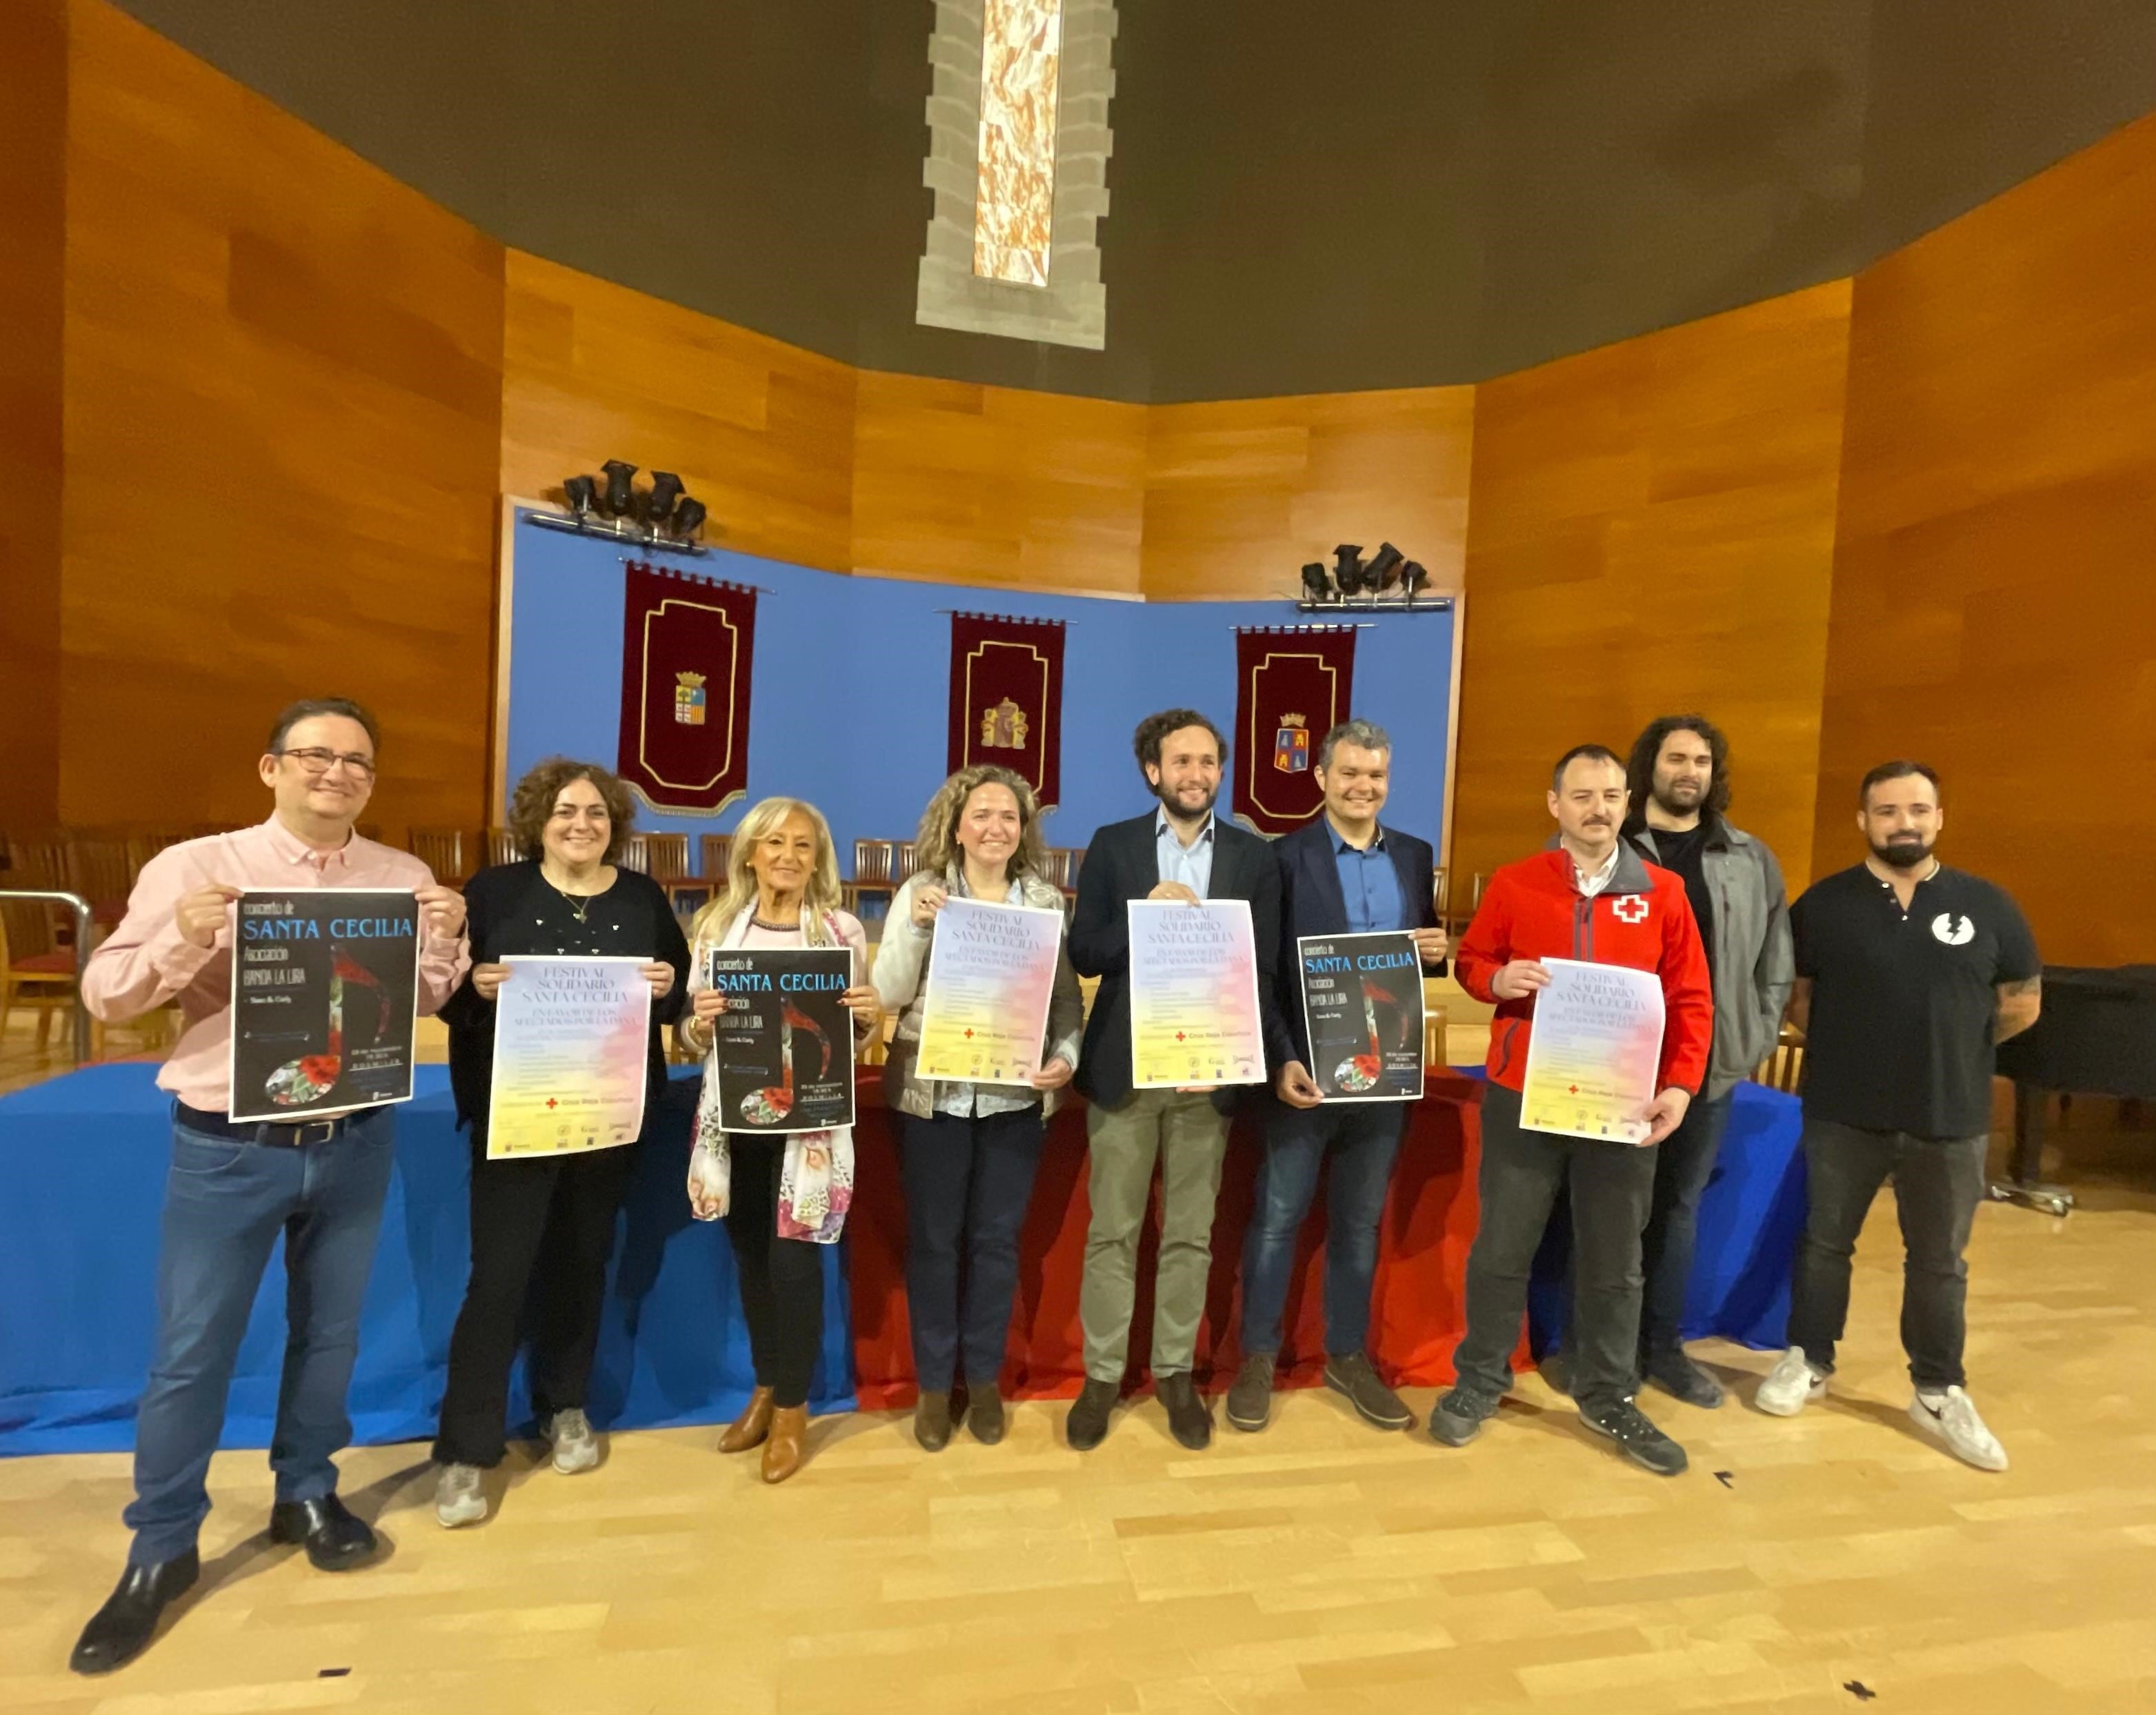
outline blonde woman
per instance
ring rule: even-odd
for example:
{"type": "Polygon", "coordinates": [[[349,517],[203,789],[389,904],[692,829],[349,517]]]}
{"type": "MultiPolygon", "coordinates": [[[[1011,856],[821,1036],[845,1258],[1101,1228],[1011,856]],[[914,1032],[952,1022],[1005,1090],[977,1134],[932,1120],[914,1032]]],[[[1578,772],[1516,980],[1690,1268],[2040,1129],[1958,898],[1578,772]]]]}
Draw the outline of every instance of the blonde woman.
{"type": "Polygon", "coordinates": [[[1061,911],[1061,894],[1044,878],[1037,801],[1024,778],[1003,767],[974,765],[951,776],[930,800],[916,839],[917,871],[897,891],[873,970],[877,999],[900,1018],[883,1081],[888,1100],[903,1113],[901,1163],[909,1217],[906,1277],[916,1384],[916,1435],[927,1451],[942,1450],[953,1433],[952,1390],[963,1369],[970,1431],[984,1444],[1002,1440],[1005,1416],[998,1385],[1019,1271],[1019,1241],[1039,1162],[1047,1104],[1070,1082],[1078,1062],[1082,1023],[1081,994],[1066,951],[1060,955],[1040,1065],[1029,1089],[921,1079],[914,1072],[937,914],[952,896],[1061,911]]]}
{"type": "MultiPolygon", "coordinates": [[[[781,1482],[798,1470],[805,1455],[808,1390],[822,1337],[822,1245],[837,1242],[853,1191],[853,1146],[850,1128],[780,1136],[726,1133],[713,1067],[706,1066],[686,1189],[697,1219],[724,1219],[735,1259],[755,1370],[756,1386],[746,1409],[720,1437],[719,1451],[735,1454],[761,1445],[763,1481],[781,1482]]],[[[708,988],[708,955],[715,950],[844,946],[852,950],[856,979],[866,965],[866,939],[860,922],[838,907],[839,884],[832,837],[822,814],[802,800],[773,797],[751,808],[736,831],[725,891],[698,915],[691,927],[690,1013],[676,1031],[692,1052],[708,1055],[724,997],[708,988]]],[[[854,1016],[856,1053],[880,1019],[874,988],[857,980],[841,997],[854,1016]]]]}

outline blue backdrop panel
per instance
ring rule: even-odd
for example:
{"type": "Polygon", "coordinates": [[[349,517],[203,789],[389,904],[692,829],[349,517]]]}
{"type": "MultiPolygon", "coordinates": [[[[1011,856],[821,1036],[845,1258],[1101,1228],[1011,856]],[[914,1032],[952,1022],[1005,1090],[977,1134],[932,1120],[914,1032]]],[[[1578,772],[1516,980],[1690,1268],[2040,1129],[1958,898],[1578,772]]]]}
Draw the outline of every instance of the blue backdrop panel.
{"type": "MultiPolygon", "coordinates": [[[[1060,805],[1044,825],[1050,844],[1083,847],[1100,824],[1140,813],[1150,804],[1130,747],[1137,721],[1163,706],[1192,706],[1226,729],[1235,713],[1234,627],[1293,622],[1286,602],[1156,603],[1055,597],[824,573],[719,550],[686,565],[701,575],[758,587],[748,796],[710,819],[641,813],[641,826],[696,834],[732,830],[749,802],[773,793],[808,798],[829,817],[845,870],[856,838],[909,838],[946,768],[950,609],[983,610],[1066,621],[1060,805]]],[[[507,768],[511,783],[542,757],[561,752],[613,765],[618,753],[624,577],[620,547],[521,522],[514,535],[507,768]]],[[[1356,712],[1388,727],[1396,744],[1388,821],[1437,844],[1442,831],[1454,614],[1379,614],[1357,638],[1356,712]]]]}
{"type": "MultiPolygon", "coordinates": [[[[169,1099],[153,1086],[154,1066],[126,1063],[88,1069],[0,1099],[0,1168],[10,1192],[0,1203],[0,1454],[106,1451],[131,1446],[134,1411],[151,1357],[159,1217],[171,1141],[169,1099]]],[[[695,1075],[674,1078],[654,1142],[642,1147],[619,1243],[590,1404],[596,1422],[623,1428],[719,1421],[737,1411],[753,1381],[724,1228],[690,1219],[685,1191],[695,1075]]],[[[432,1438],[441,1399],[449,1339],[469,1272],[469,1142],[455,1130],[444,1067],[419,1067],[417,1098],[397,1115],[397,1163],[365,1309],[351,1403],[357,1440],[371,1443],[432,1438]]],[[[282,1248],[268,1271],[242,1347],[223,1445],[265,1446],[270,1440],[284,1345],[282,1248]]],[[[825,1341],[812,1395],[820,1409],[853,1406],[850,1311],[837,1246],[825,1250],[825,1341]]],[[[521,1374],[512,1403],[512,1425],[529,1417],[521,1374]]]]}

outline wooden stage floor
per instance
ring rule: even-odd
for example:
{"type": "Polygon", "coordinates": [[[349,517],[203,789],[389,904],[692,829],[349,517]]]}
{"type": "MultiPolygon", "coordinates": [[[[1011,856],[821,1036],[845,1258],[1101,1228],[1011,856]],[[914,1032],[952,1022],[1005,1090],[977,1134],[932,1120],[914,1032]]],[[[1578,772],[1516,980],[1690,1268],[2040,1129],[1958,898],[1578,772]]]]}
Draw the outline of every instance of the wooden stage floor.
{"type": "MultiPolygon", "coordinates": [[[[1911,1429],[1896,1332],[1898,1239],[1883,1201],[1866,1233],[1840,1394],[1789,1423],[1732,1403],[1710,1415],[1649,1396],[1694,1459],[1686,1477],[1659,1481],[1581,1440],[1568,1409],[1531,1378],[1482,1442],[1461,1452],[1365,1429],[1322,1390],[1286,1396],[1270,1430],[1183,1453],[1150,1403],[1120,1416],[1106,1445],[1082,1458],[1060,1443],[1061,1405],[1023,1405],[1005,1445],[921,1454],[902,1417],[883,1413],[819,1422],[811,1464],[792,1484],[767,1490],[700,1429],[615,1437],[600,1471],[571,1480],[513,1454],[506,1506],[485,1527],[447,1533],[434,1523],[424,1446],[374,1447],[345,1456],[346,1492],[392,1546],[373,1569],[327,1577],[260,1535],[271,1491],[259,1452],[219,1456],[203,1582],[148,1655],[106,1681],[77,1680],[64,1666],[74,1633],[117,1575],[128,1464],[118,1455],[0,1461],[0,1710],[144,1715],[339,1708],[444,1715],[541,1711],[1212,1712],[1249,1715],[1359,1711],[1856,1711],[1978,1715],[2107,1715],[2156,1707],[2156,1212],[2145,1132],[2073,1168],[2085,1205],[2064,1222],[1998,1204],[1981,1212],[1973,1251],[1971,1368],[1979,1400],[2015,1460],[2004,1476],[1962,1467],[1911,1429]]],[[[1748,1394],[1765,1356],[1712,1344],[1699,1352],[1748,1394]]]]}

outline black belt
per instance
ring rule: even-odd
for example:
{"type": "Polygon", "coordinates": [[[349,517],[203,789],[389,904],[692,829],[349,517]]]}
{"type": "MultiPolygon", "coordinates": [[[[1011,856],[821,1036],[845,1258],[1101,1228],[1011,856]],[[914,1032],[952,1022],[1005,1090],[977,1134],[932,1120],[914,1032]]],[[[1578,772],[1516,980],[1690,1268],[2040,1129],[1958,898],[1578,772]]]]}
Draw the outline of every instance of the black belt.
{"type": "Polygon", "coordinates": [[[352,1124],[378,1112],[378,1107],[369,1107],[316,1121],[234,1122],[224,1114],[196,1109],[182,1101],[175,1101],[177,1122],[192,1131],[236,1142],[283,1148],[301,1148],[329,1142],[341,1136],[352,1124]]]}

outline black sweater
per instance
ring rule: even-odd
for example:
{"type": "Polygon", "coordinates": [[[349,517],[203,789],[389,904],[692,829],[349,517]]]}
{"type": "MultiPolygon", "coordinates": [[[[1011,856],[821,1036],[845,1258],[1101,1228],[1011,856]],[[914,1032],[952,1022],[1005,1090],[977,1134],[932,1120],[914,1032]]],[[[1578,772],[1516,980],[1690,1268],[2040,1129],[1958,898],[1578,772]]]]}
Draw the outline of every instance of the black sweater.
{"type": "MultiPolygon", "coordinates": [[[[485,869],[465,886],[472,966],[475,967],[516,955],[581,957],[634,956],[672,965],[676,977],[669,995],[652,1006],[646,1108],[656,1101],[666,1082],[660,1029],[679,1018],[686,1003],[689,953],[684,933],[661,887],[642,874],[620,868],[610,889],[590,898],[585,922],[578,922],[568,903],[542,876],[538,862],[527,860],[485,869]]],[[[449,1028],[451,1082],[460,1123],[484,1122],[489,1109],[496,1007],[475,994],[468,976],[439,1010],[449,1028]]]]}

